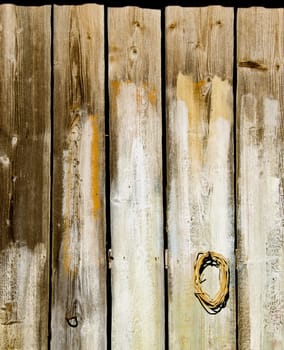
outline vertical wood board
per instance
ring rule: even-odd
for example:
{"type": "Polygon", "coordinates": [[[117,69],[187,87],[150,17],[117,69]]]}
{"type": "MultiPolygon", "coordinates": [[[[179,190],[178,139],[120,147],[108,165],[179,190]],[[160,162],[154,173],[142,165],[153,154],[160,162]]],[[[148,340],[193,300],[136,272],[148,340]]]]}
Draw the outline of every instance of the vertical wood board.
{"type": "Polygon", "coordinates": [[[284,82],[284,9],[275,9],[252,8],[239,10],[237,30],[238,38],[238,49],[237,56],[238,68],[237,109],[238,133],[238,241],[239,321],[239,346],[240,350],[257,349],[263,349],[279,350],[284,348],[284,252],[283,248],[284,192],[284,147],[283,116],[284,104],[283,90],[284,82]]]}
{"type": "Polygon", "coordinates": [[[50,6],[34,7],[23,7],[12,5],[0,5],[0,103],[1,107],[0,128],[0,196],[1,200],[0,219],[0,349],[47,349],[48,345],[49,254],[50,190],[50,44],[50,6]]]}
{"type": "Polygon", "coordinates": [[[52,336],[51,349],[106,349],[106,268],[105,245],[105,175],[104,146],[105,142],[104,125],[104,15],[103,6],[92,4],[79,6],[55,6],[54,11],[54,176],[53,199],[53,258],[52,336]]]}
{"type": "MultiPolygon", "coordinates": [[[[168,286],[169,320],[169,348],[174,349],[235,349],[235,287],[234,236],[233,147],[233,96],[232,92],[233,44],[233,9],[218,7],[196,8],[167,7],[166,12],[166,85],[167,142],[167,225],[169,252],[168,286]],[[230,276],[229,299],[225,308],[215,315],[209,315],[202,307],[195,295],[193,282],[194,264],[199,252],[213,251],[221,254],[229,261],[230,276]]],[[[207,268],[204,273],[206,281],[203,288],[213,297],[219,288],[218,271],[214,268],[207,268]]]]}
{"type": "Polygon", "coordinates": [[[110,8],[108,14],[109,54],[110,120],[111,193],[110,197],[111,203],[112,265],[112,349],[164,349],[164,295],[163,242],[162,184],[161,113],[161,50],[160,11],[127,7],[122,9],[110,8]]]}

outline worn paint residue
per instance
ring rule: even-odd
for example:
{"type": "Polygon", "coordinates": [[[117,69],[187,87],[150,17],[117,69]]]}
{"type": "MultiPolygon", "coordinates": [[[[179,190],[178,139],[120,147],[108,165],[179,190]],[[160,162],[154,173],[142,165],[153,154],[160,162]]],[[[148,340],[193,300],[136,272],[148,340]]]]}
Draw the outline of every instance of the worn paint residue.
{"type": "Polygon", "coordinates": [[[68,149],[64,151],[63,158],[63,167],[64,171],[63,188],[64,189],[63,204],[64,232],[63,239],[64,255],[63,259],[65,272],[77,273],[77,265],[74,261],[74,256],[75,254],[74,247],[79,231],[79,220],[80,216],[79,209],[80,187],[80,176],[79,167],[80,163],[79,158],[79,154],[80,142],[82,134],[82,126],[80,117],[78,114],[72,121],[70,132],[67,139],[68,149]]]}
{"type": "Polygon", "coordinates": [[[179,72],[177,80],[177,99],[184,101],[189,112],[189,116],[190,128],[197,132],[202,118],[201,114],[202,110],[202,106],[210,97],[211,101],[212,111],[209,111],[210,115],[210,119],[215,119],[221,117],[230,121],[232,121],[232,87],[228,80],[223,80],[217,76],[196,82],[193,79],[192,75],[184,75],[179,72]]]}
{"type": "MultiPolygon", "coordinates": [[[[136,95],[136,102],[137,106],[141,105],[142,100],[143,102],[147,101],[147,103],[149,103],[154,107],[157,103],[157,93],[156,88],[152,87],[149,87],[147,83],[144,82],[137,86],[136,95]]],[[[115,80],[111,80],[111,87],[114,98],[115,98],[119,95],[120,91],[121,84],[125,84],[130,85],[134,83],[130,80],[122,81],[115,80]]]]}
{"type": "MultiPolygon", "coordinates": [[[[231,278],[230,298],[226,308],[222,310],[222,315],[208,316],[195,298],[193,286],[193,268],[196,257],[199,252],[210,250],[217,251],[228,258],[233,266],[234,262],[234,234],[231,185],[232,181],[232,164],[230,158],[232,143],[232,123],[233,117],[232,88],[229,82],[216,76],[199,81],[194,81],[193,76],[178,73],[175,99],[169,101],[169,119],[168,130],[171,143],[169,147],[171,163],[170,165],[168,221],[169,243],[169,269],[171,284],[169,288],[170,305],[169,310],[169,323],[170,331],[174,331],[170,347],[201,349],[213,348],[217,344],[223,349],[227,349],[227,345],[231,344],[229,339],[230,331],[226,333],[226,337],[220,337],[223,324],[231,325],[234,332],[233,311],[234,305],[233,272],[231,278]],[[192,333],[187,330],[196,328],[197,322],[200,328],[207,331],[192,333]]],[[[209,288],[214,287],[215,283],[213,274],[206,281],[209,288]]]]}
{"type": "Polygon", "coordinates": [[[77,274],[80,258],[80,246],[82,239],[81,235],[83,231],[86,220],[86,215],[81,215],[84,211],[90,215],[96,217],[101,207],[100,184],[100,141],[98,117],[93,115],[87,116],[82,113],[75,117],[72,123],[67,142],[68,146],[63,155],[64,163],[64,174],[63,185],[64,191],[63,206],[64,228],[63,242],[64,252],[64,268],[66,272],[77,274]]]}
{"type": "Polygon", "coordinates": [[[189,125],[188,126],[190,135],[189,138],[190,147],[194,155],[193,164],[195,171],[200,171],[204,160],[205,149],[207,140],[209,135],[209,129],[211,124],[219,118],[227,120],[231,125],[233,116],[232,111],[232,88],[230,84],[227,80],[221,80],[218,76],[195,82],[192,75],[185,75],[179,72],[177,79],[177,99],[184,102],[187,108],[189,125]],[[210,103],[208,102],[210,98],[210,103]]]}
{"type": "Polygon", "coordinates": [[[282,281],[284,277],[283,266],[283,167],[282,163],[283,145],[281,138],[281,112],[279,100],[269,97],[258,99],[253,93],[241,96],[240,125],[240,177],[239,181],[240,187],[240,220],[239,224],[241,235],[239,241],[240,250],[239,273],[243,287],[240,294],[242,309],[249,310],[242,314],[242,321],[245,325],[245,330],[241,329],[243,337],[243,345],[252,349],[283,349],[283,312],[284,300],[283,296],[284,290],[282,281]],[[261,138],[258,134],[261,129],[261,138]]]}
{"type": "MultiPolygon", "coordinates": [[[[0,278],[5,288],[1,290],[0,297],[0,349],[35,349],[40,342],[39,338],[42,332],[39,328],[38,315],[40,305],[42,305],[41,295],[37,292],[42,284],[43,276],[45,272],[47,259],[47,251],[44,243],[37,243],[33,250],[29,249],[24,242],[16,241],[0,252],[0,266],[1,264],[0,278]]],[[[48,309],[40,311],[48,312],[48,309]]]]}
{"type": "Polygon", "coordinates": [[[117,80],[112,80],[111,83],[111,87],[114,97],[118,96],[120,90],[120,86],[121,82],[117,80]]]}
{"type": "Polygon", "coordinates": [[[121,81],[119,87],[119,92],[111,102],[117,108],[112,115],[112,122],[115,129],[115,150],[113,154],[113,165],[116,171],[112,173],[111,192],[111,201],[112,247],[114,254],[114,260],[112,266],[112,294],[113,298],[112,311],[112,343],[114,348],[145,349],[163,349],[163,293],[163,267],[161,263],[163,259],[162,207],[161,170],[161,122],[155,102],[156,95],[155,90],[144,85],[128,81],[121,81]]]}
{"type": "Polygon", "coordinates": [[[190,134],[189,141],[190,147],[193,151],[195,155],[194,169],[199,172],[202,164],[202,157],[203,151],[202,140],[199,136],[202,131],[202,120],[200,117],[202,105],[201,104],[202,102],[200,94],[200,88],[204,86],[205,81],[195,82],[193,81],[193,77],[190,75],[184,75],[179,73],[177,81],[177,99],[183,101],[187,107],[189,124],[188,126],[190,134]]]}
{"type": "Polygon", "coordinates": [[[104,295],[99,295],[98,291],[102,288],[101,282],[103,277],[100,273],[105,262],[101,254],[103,247],[102,236],[104,231],[102,207],[104,198],[100,185],[103,180],[102,166],[103,146],[103,137],[101,133],[101,119],[96,115],[88,115],[86,110],[78,108],[69,129],[63,154],[63,197],[62,214],[64,223],[61,246],[59,252],[59,263],[53,279],[57,281],[54,300],[52,327],[59,328],[55,333],[54,344],[60,344],[62,335],[70,336],[68,347],[92,348],[93,344],[97,344],[97,339],[100,337],[97,332],[97,326],[103,330],[104,325],[101,321],[102,310],[104,306],[104,295]],[[77,332],[72,331],[72,324],[78,322],[77,332]],[[66,321],[71,319],[70,324],[66,321]]]}
{"type": "Polygon", "coordinates": [[[151,104],[154,105],[156,104],[157,100],[157,94],[156,89],[152,88],[153,89],[149,89],[148,92],[148,98],[151,104]]]}

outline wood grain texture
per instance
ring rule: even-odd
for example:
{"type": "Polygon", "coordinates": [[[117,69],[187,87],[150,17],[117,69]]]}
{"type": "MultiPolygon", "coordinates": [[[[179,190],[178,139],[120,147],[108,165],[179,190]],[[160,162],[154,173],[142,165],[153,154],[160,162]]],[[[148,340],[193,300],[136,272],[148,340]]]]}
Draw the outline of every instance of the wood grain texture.
{"type": "Polygon", "coordinates": [[[0,198],[1,202],[0,215],[0,349],[47,349],[48,337],[49,244],[50,178],[50,20],[50,6],[36,7],[20,7],[13,5],[0,5],[0,103],[1,107],[0,128],[0,198]]]}
{"type": "Polygon", "coordinates": [[[55,6],[54,11],[54,154],[53,223],[53,288],[52,311],[52,349],[106,349],[106,266],[105,243],[105,216],[104,111],[104,21],[103,6],[95,5],[83,5],[81,6],[55,6]]]}
{"type": "Polygon", "coordinates": [[[257,349],[263,349],[279,350],[284,348],[284,251],[283,247],[284,193],[284,146],[283,142],[284,104],[283,88],[284,84],[284,9],[275,9],[252,8],[238,10],[238,50],[237,54],[238,68],[237,107],[238,135],[238,244],[239,256],[238,260],[239,300],[239,346],[240,350],[257,349]]]}
{"type": "MultiPolygon", "coordinates": [[[[166,103],[167,125],[167,166],[168,170],[167,187],[167,222],[169,253],[169,300],[169,348],[174,349],[235,349],[235,326],[234,223],[233,185],[233,107],[232,84],[233,42],[233,9],[218,7],[196,8],[167,7],[166,12],[166,103]],[[195,296],[193,285],[194,264],[199,252],[214,251],[221,254],[228,259],[231,272],[230,279],[230,295],[226,308],[214,316],[206,313],[195,296]]],[[[204,287],[213,298],[219,287],[217,269],[211,268],[206,271],[204,287]]]]}
{"type": "Polygon", "coordinates": [[[119,9],[111,8],[108,13],[110,110],[111,182],[111,222],[113,262],[112,267],[112,349],[164,349],[164,300],[163,239],[162,189],[161,114],[161,56],[160,11],[129,7],[119,9]]]}

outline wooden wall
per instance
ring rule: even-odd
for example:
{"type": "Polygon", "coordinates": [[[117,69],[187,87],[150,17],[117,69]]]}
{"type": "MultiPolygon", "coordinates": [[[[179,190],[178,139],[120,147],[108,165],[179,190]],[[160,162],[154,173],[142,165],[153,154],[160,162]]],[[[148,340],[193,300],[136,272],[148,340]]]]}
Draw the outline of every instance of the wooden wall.
{"type": "Polygon", "coordinates": [[[268,350],[279,350],[284,348],[284,190],[283,97],[284,75],[284,10],[259,8],[237,9],[214,6],[199,8],[167,7],[165,12],[134,7],[108,8],[97,4],[29,7],[3,4],[0,9],[0,213],[0,350],[13,349],[121,349],[268,350]],[[210,260],[198,276],[196,259],[206,251],[223,257],[224,264],[214,263],[210,260]],[[228,291],[223,303],[211,308],[198,300],[218,296],[224,290],[228,291]],[[224,265],[228,278],[224,287],[224,265]],[[197,282],[204,292],[196,292],[197,282]]]}

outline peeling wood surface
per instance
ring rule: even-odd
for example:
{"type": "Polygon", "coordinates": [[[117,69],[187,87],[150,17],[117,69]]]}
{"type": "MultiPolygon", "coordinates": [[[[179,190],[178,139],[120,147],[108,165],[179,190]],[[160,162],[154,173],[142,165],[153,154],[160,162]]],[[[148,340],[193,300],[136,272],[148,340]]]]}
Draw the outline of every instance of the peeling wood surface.
{"type": "Polygon", "coordinates": [[[54,217],[53,236],[53,268],[52,281],[53,285],[52,310],[52,334],[51,349],[106,349],[106,269],[105,246],[105,214],[104,113],[104,25],[103,6],[95,5],[84,5],[82,6],[55,6],[54,13],[54,162],[53,213],[54,217]]]}
{"type": "Polygon", "coordinates": [[[161,97],[161,56],[160,11],[132,8],[110,9],[108,14],[110,110],[111,182],[111,214],[112,254],[114,259],[112,263],[112,349],[164,349],[164,290],[162,190],[161,97]]]}
{"type": "Polygon", "coordinates": [[[0,349],[47,349],[48,335],[49,244],[50,178],[50,12],[50,6],[35,8],[10,5],[0,5],[0,103],[1,107],[0,128],[0,197],[1,201],[0,218],[0,349]]]}
{"type": "MultiPolygon", "coordinates": [[[[167,124],[167,166],[168,170],[167,189],[167,224],[169,251],[169,299],[169,348],[174,349],[235,349],[235,296],[234,255],[234,215],[233,192],[233,108],[232,83],[233,49],[233,9],[217,7],[195,8],[167,7],[166,12],[166,102],[167,124]],[[194,294],[193,283],[194,265],[198,252],[216,251],[228,259],[231,272],[230,281],[230,295],[226,308],[214,316],[207,314],[194,294]]],[[[205,275],[207,281],[204,288],[213,298],[219,287],[217,269],[207,267],[205,275]]]]}
{"type": "Polygon", "coordinates": [[[238,243],[239,250],[238,269],[239,299],[239,346],[240,350],[257,349],[264,349],[279,350],[284,348],[284,253],[283,249],[284,191],[284,164],[284,134],[283,130],[284,116],[284,98],[283,94],[284,78],[284,9],[275,9],[252,8],[238,10],[238,89],[237,94],[238,152],[238,243]],[[239,62],[252,62],[249,66],[244,66],[239,62]]]}

